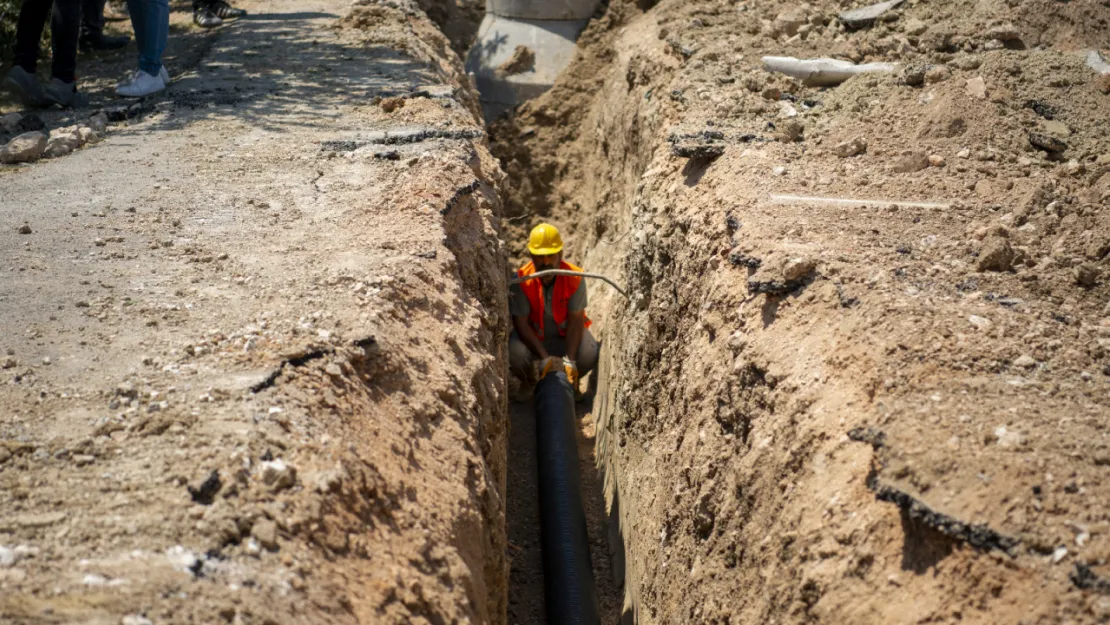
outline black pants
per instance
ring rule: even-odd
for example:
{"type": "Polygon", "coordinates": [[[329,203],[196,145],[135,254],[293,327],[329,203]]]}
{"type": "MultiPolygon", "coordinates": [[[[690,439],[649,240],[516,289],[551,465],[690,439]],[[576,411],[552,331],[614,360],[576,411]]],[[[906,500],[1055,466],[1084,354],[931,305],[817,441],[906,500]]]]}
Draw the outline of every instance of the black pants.
{"type": "Polygon", "coordinates": [[[98,34],[102,32],[105,24],[104,15],[104,8],[107,0],[82,0],[81,4],[82,12],[81,31],[82,35],[95,33],[98,34]]]}
{"type": "Polygon", "coordinates": [[[53,57],[52,76],[68,83],[75,81],[76,62],[82,10],[82,0],[24,0],[18,20],[15,53],[15,64],[32,74],[36,71],[39,41],[47,19],[51,16],[51,9],[54,8],[52,22],[52,41],[53,57]]]}

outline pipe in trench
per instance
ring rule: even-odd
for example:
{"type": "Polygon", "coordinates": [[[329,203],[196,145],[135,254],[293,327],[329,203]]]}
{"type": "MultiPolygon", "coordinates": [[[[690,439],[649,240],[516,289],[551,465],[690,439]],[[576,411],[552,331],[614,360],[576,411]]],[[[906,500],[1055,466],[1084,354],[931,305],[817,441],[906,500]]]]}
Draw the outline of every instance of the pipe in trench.
{"type": "Polygon", "coordinates": [[[550,373],[537,383],[534,392],[541,527],[541,537],[547,622],[551,625],[599,625],[600,620],[590,552],[586,520],[582,500],[575,429],[574,395],[565,373],[550,373]]]}

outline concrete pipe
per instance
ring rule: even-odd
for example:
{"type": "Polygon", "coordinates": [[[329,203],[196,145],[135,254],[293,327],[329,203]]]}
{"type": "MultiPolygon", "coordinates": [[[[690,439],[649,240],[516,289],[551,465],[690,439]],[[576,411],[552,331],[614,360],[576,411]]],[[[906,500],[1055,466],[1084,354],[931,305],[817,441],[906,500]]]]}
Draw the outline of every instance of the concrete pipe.
{"type": "Polygon", "coordinates": [[[487,12],[479,29],[478,36],[467,57],[466,70],[474,77],[487,121],[527,100],[538,96],[550,88],[559,74],[573,60],[577,37],[586,25],[599,4],[599,0],[487,0],[487,12]]]}

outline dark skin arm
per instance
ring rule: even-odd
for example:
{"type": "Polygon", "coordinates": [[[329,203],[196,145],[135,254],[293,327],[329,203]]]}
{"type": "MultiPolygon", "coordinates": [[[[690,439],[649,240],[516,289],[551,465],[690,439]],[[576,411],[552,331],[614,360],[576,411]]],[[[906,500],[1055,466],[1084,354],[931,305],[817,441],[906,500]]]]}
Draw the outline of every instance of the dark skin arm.
{"type": "Polygon", "coordinates": [[[577,352],[585,332],[585,311],[568,312],[568,316],[566,342],[566,358],[573,361],[577,361],[577,352]]]}
{"type": "Polygon", "coordinates": [[[542,341],[536,334],[529,322],[527,316],[513,316],[513,324],[517,334],[520,339],[538,359],[542,360],[547,359],[549,355],[544,347],[542,341]]]}

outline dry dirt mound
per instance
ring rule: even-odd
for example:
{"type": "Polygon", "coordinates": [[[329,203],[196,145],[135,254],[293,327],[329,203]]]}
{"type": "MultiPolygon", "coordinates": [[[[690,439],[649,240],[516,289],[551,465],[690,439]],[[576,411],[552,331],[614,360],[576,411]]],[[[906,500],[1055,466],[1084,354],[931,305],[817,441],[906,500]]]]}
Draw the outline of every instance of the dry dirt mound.
{"type": "Polygon", "coordinates": [[[634,3],[618,3],[586,33],[581,56],[557,87],[497,127],[495,150],[518,185],[508,190],[515,214],[548,214],[572,231],[571,254],[592,269],[620,275],[635,292],[630,303],[599,297],[609,361],[597,418],[601,444],[625,543],[628,606],[645,623],[708,622],[1100,622],[1110,617],[1106,422],[1110,412],[1110,240],[1110,139],[1102,129],[1110,111],[1105,82],[1076,51],[1105,43],[1110,9],[1100,3],[905,3],[875,25],[851,31],[836,18],[847,5],[665,1],[644,13],[634,3]],[[819,90],[762,69],[763,55],[897,62],[895,73],[855,77],[839,86],[819,90]]]}

